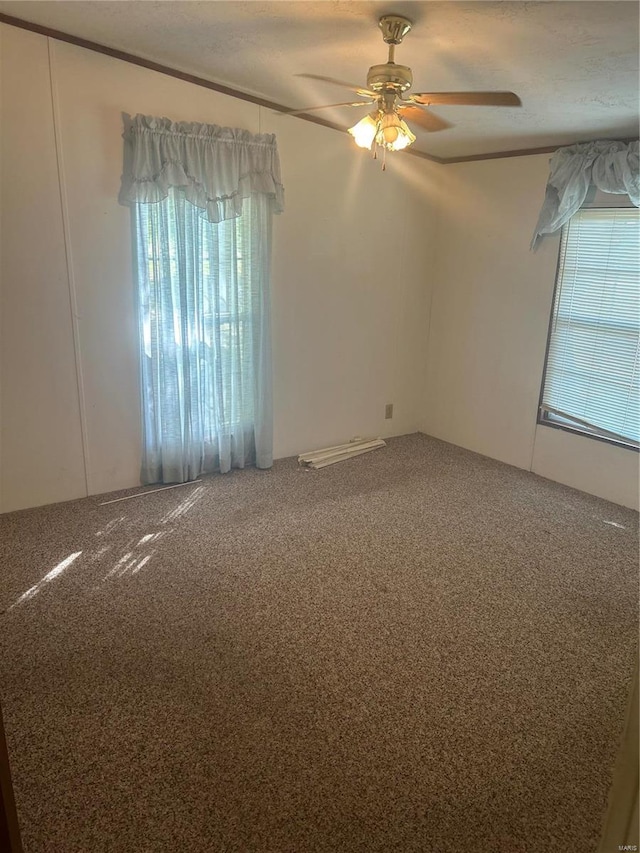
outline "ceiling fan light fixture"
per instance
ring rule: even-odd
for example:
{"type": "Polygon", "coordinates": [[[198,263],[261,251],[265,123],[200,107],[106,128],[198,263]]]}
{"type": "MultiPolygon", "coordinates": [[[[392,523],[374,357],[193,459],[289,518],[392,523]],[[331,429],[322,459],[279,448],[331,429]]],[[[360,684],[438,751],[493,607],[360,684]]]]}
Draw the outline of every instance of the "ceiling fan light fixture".
{"type": "Polygon", "coordinates": [[[379,130],[376,138],[377,144],[392,145],[396,142],[399,135],[399,117],[394,113],[387,113],[382,116],[379,125],[379,130]]]}
{"type": "Polygon", "coordinates": [[[384,112],[380,110],[367,115],[347,131],[352,135],[357,145],[362,148],[371,149],[374,144],[390,151],[399,151],[411,145],[417,139],[406,123],[395,110],[384,112]]]}
{"type": "Polygon", "coordinates": [[[370,149],[378,131],[377,113],[373,113],[366,116],[355,125],[348,129],[348,133],[352,135],[357,145],[362,148],[370,149]]]}
{"type": "Polygon", "coordinates": [[[399,151],[409,146],[416,140],[416,136],[412,132],[404,120],[400,116],[395,110],[383,114],[378,123],[375,138],[375,143],[390,151],[399,151]]]}

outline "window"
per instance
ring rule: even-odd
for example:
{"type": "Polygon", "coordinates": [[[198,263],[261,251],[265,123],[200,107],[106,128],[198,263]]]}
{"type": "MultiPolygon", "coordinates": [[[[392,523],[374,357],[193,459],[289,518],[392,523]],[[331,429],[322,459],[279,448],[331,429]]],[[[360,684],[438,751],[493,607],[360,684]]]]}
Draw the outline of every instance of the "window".
{"type": "Polygon", "coordinates": [[[273,463],[270,322],[270,264],[272,240],[272,215],[284,210],[284,196],[275,136],[228,127],[139,115],[125,116],[124,159],[120,202],[131,207],[135,261],[134,270],[139,325],[142,440],[141,478],[144,483],[182,483],[214,471],[226,472],[249,464],[268,469],[273,463]]]}
{"type": "Polygon", "coordinates": [[[640,440],[639,346],[640,334],[640,305],[639,256],[640,252],[639,211],[634,208],[588,209],[579,211],[563,229],[539,414],[540,423],[571,430],[638,449],[640,440]]]}
{"type": "Polygon", "coordinates": [[[262,427],[268,418],[269,380],[267,259],[269,199],[259,194],[243,199],[241,215],[215,224],[204,218],[200,209],[188,202],[179,189],[170,188],[165,199],[152,204],[141,203],[132,207],[136,238],[138,312],[140,341],[142,409],[144,433],[143,482],[182,482],[216,470],[224,471],[256,462],[260,468],[270,466],[270,426],[262,427]]]}
{"type": "MultiPolygon", "coordinates": [[[[245,375],[253,370],[252,345],[252,282],[243,260],[243,254],[249,254],[249,234],[246,215],[216,224],[208,223],[194,206],[182,201],[176,204],[140,205],[137,211],[140,241],[146,241],[146,275],[138,277],[142,286],[140,312],[142,342],[146,358],[172,358],[181,349],[193,357],[204,377],[202,385],[203,403],[208,409],[218,408],[218,418],[207,419],[206,425],[212,442],[220,427],[237,430],[254,419],[254,401],[252,396],[234,394],[234,389],[249,386],[245,375]],[[219,373],[219,382],[207,374],[213,369],[219,373]],[[168,335],[161,336],[163,325],[168,326],[168,335]],[[163,213],[163,205],[169,208],[168,214],[163,213]]],[[[185,397],[185,372],[176,372],[177,396],[185,397]]],[[[191,384],[191,395],[196,391],[191,384]]]]}

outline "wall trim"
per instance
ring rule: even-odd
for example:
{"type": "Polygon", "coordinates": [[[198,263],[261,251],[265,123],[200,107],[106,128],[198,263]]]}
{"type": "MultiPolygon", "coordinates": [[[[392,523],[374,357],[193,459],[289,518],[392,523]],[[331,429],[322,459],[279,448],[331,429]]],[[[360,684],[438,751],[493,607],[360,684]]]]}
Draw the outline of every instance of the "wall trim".
{"type": "MultiPolygon", "coordinates": [[[[585,144],[594,140],[590,140],[574,141],[566,143],[560,143],[556,145],[525,149],[517,149],[506,151],[447,158],[441,161],[444,165],[469,162],[516,157],[525,156],[531,156],[548,153],[554,153],[560,148],[570,145],[585,144]]],[[[636,141],[636,137],[630,137],[626,138],[612,137],[610,141],[618,141],[627,144],[633,141],[636,141]]],[[[598,140],[607,138],[598,136],[598,140]]]]}

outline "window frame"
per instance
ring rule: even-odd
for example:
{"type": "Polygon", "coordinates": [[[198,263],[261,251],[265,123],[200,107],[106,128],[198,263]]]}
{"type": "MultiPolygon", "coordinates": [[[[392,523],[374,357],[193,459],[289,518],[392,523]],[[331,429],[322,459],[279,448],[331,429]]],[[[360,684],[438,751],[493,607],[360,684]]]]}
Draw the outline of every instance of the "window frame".
{"type": "MultiPolygon", "coordinates": [[[[548,323],[546,344],[537,410],[536,424],[576,435],[593,439],[624,449],[640,452],[640,447],[622,438],[617,438],[600,433],[593,432],[586,427],[557,420],[548,412],[543,411],[543,402],[554,319],[554,311],[558,289],[560,285],[560,276],[562,249],[562,231],[558,247],[558,254],[556,264],[555,278],[548,323]]],[[[581,210],[616,210],[630,205],[585,205],[581,210]]],[[[568,223],[562,229],[567,227],[568,223]]]]}

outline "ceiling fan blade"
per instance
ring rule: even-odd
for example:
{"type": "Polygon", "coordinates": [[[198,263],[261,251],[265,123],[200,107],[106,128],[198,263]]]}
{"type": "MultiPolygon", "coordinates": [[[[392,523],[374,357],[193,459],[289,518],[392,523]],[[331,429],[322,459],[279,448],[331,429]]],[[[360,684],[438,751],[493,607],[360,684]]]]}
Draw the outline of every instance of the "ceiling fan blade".
{"type": "Polygon", "coordinates": [[[521,106],[521,100],[517,95],[511,92],[441,92],[437,93],[414,93],[409,95],[407,99],[426,106],[439,105],[521,106]]]}
{"type": "Polygon", "coordinates": [[[295,76],[327,82],[347,88],[355,92],[359,95],[374,98],[378,97],[377,93],[365,87],[360,87],[355,84],[350,83],[326,76],[311,74],[297,74],[295,76]]]}
{"type": "Polygon", "coordinates": [[[403,119],[413,122],[430,132],[434,132],[447,129],[453,126],[453,125],[433,113],[414,105],[399,106],[398,111],[403,119]]]}
{"type": "Polygon", "coordinates": [[[357,102],[346,102],[298,109],[292,110],[286,110],[282,111],[282,114],[287,115],[296,115],[313,111],[332,108],[335,107],[358,107],[371,106],[373,102],[371,101],[361,101],[357,102]]]}

